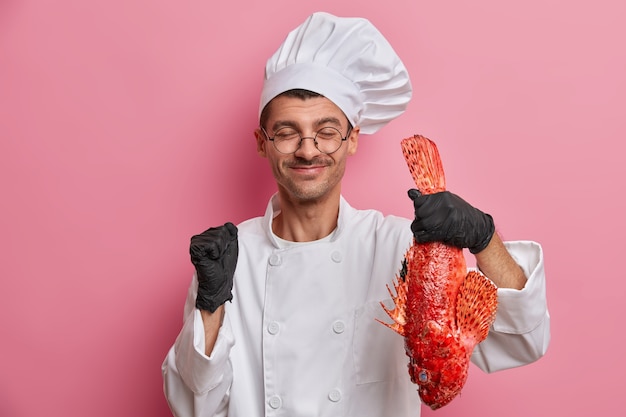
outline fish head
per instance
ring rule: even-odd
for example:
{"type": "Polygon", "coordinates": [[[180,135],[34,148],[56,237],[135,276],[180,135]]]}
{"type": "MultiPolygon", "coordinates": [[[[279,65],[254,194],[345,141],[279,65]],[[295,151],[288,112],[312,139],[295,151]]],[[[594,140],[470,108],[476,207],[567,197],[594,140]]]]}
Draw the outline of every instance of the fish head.
{"type": "Polygon", "coordinates": [[[470,354],[464,345],[449,327],[440,325],[434,322],[428,322],[414,348],[413,355],[407,350],[410,359],[409,364],[409,372],[412,382],[418,385],[418,391],[421,401],[433,410],[443,407],[452,401],[461,391],[467,379],[470,360],[470,354]]]}

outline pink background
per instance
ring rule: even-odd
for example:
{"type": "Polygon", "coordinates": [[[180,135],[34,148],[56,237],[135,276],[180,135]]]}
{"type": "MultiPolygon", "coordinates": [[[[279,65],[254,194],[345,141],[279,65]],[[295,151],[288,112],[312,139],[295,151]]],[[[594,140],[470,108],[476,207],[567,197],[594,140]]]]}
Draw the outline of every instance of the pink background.
{"type": "Polygon", "coordinates": [[[405,193],[412,183],[399,150],[399,139],[419,132],[437,141],[447,170],[449,188],[492,215],[505,239],[534,239],[544,244],[553,340],[547,355],[530,366],[488,375],[474,367],[462,396],[438,412],[423,410],[423,416],[599,416],[623,413],[626,360],[623,352],[626,279],[622,265],[626,205],[623,197],[626,90],[625,8],[623,0],[502,2],[498,0],[450,1],[389,0],[382,2],[319,0],[315,2],[273,1],[228,1],[103,0],[42,2],[7,0],[0,2],[0,254],[1,416],[170,416],[162,391],[160,364],[181,326],[184,297],[192,272],[187,252],[189,236],[210,226],[262,214],[274,185],[265,161],[256,155],[253,134],[264,62],[289,31],[315,10],[367,17],[389,38],[410,71],[416,93],[406,113],[373,137],[362,136],[360,150],[350,161],[343,192],[353,205],[410,217],[412,207],[405,193]]]}

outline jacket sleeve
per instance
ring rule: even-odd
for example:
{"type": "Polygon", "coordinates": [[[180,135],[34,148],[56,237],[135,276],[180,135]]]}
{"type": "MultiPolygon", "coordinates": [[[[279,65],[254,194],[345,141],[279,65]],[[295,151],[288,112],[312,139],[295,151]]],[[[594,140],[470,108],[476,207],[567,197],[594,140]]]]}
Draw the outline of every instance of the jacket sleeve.
{"type": "Polygon", "coordinates": [[[195,274],[186,299],[183,327],[174,344],[170,349],[162,365],[162,373],[164,385],[164,392],[171,411],[177,417],[188,417],[211,416],[221,417],[227,415],[230,388],[232,381],[232,368],[229,357],[230,352],[235,340],[226,314],[213,350],[210,356],[205,355],[204,329],[200,312],[195,306],[195,296],[197,285],[195,274]]]}
{"type": "Polygon", "coordinates": [[[528,364],[537,360],[545,354],[550,340],[550,318],[547,306],[546,293],[546,287],[542,247],[538,243],[529,241],[504,242],[507,249],[516,262],[521,266],[528,280],[522,290],[503,288],[498,289],[498,307],[495,321],[487,338],[474,349],[472,356],[472,362],[487,373],[528,364]]]}

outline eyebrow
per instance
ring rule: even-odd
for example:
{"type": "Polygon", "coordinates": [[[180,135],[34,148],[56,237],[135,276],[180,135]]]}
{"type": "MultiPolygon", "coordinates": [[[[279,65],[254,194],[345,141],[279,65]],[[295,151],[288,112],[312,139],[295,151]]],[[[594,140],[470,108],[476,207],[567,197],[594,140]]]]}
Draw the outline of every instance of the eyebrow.
{"type": "MultiPolygon", "coordinates": [[[[330,124],[342,127],[341,122],[338,118],[330,116],[324,117],[313,122],[313,126],[317,128],[321,126],[330,124]]],[[[297,122],[290,120],[277,120],[272,126],[272,130],[275,131],[280,128],[285,127],[291,127],[296,129],[300,126],[297,122]]]]}

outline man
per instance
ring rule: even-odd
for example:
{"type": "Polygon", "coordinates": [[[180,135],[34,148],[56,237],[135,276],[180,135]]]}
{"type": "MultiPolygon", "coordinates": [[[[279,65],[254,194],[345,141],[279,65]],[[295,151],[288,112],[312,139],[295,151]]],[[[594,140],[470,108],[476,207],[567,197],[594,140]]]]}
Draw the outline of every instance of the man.
{"type": "Polygon", "coordinates": [[[268,60],[260,107],[260,126],[255,132],[258,153],[268,160],[279,188],[269,203],[265,216],[243,222],[237,227],[229,223],[192,237],[190,251],[196,269],[187,298],[183,328],[163,364],[164,389],[171,409],[176,416],[209,416],[252,417],[268,415],[297,416],[419,416],[420,404],[416,385],[410,383],[402,338],[376,321],[386,319],[379,302],[389,298],[386,288],[398,271],[403,255],[414,237],[421,241],[438,240],[471,250],[481,271],[498,286],[499,310],[488,338],[475,349],[472,361],[487,372],[530,363],[544,354],[550,337],[541,246],[533,242],[502,242],[494,231],[492,218],[449,192],[423,196],[411,191],[416,216],[413,220],[353,209],[341,195],[341,183],[347,158],[356,152],[360,133],[373,133],[403,112],[411,96],[411,85],[403,64],[381,34],[366,19],[342,18],[316,12],[289,35],[275,54],[268,60]]]}

